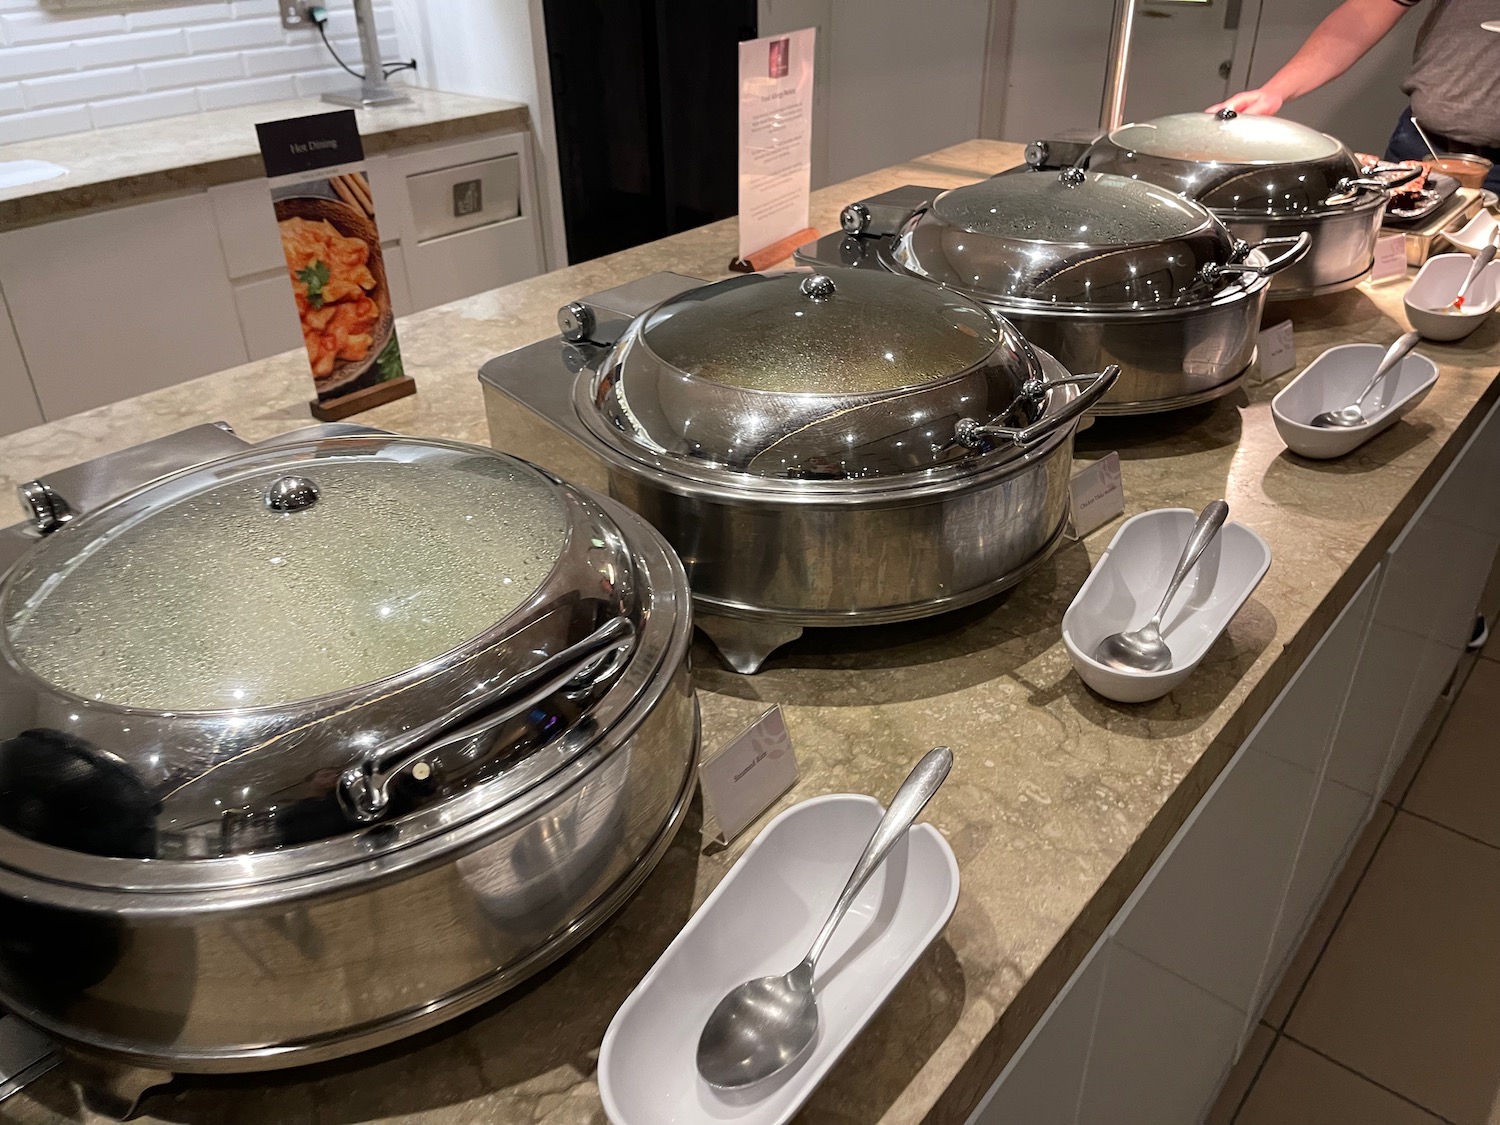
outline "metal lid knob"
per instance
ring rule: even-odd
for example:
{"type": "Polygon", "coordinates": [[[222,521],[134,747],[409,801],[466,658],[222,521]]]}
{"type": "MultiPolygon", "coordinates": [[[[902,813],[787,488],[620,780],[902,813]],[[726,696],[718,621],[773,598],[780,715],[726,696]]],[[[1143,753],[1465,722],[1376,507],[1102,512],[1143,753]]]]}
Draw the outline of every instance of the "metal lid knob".
{"type": "Polygon", "coordinates": [[[1239,115],[1235,110],[1229,107],[1225,107],[1217,111],[1215,115],[1219,120],[1226,121],[1236,119],[1239,115]]]}
{"type": "Polygon", "coordinates": [[[799,287],[802,293],[815,302],[823,302],[829,300],[836,291],[834,283],[829,277],[819,274],[812,274],[802,280],[799,287]]]}
{"type": "Polygon", "coordinates": [[[1059,182],[1070,187],[1077,187],[1085,183],[1087,176],[1083,169],[1075,166],[1071,166],[1062,170],[1059,174],[1059,182]]]}
{"type": "Polygon", "coordinates": [[[850,234],[861,234],[867,229],[871,221],[871,213],[865,204],[856,202],[845,207],[840,214],[840,224],[843,231],[850,234]]]}
{"type": "Polygon", "coordinates": [[[577,343],[588,339],[595,327],[595,319],[592,309],[581,302],[574,301],[564,306],[559,310],[557,319],[561,333],[566,341],[577,343]]]}
{"type": "Polygon", "coordinates": [[[278,512],[295,512],[307,509],[316,504],[320,496],[320,491],[313,481],[299,476],[286,476],[272,483],[264,493],[263,501],[267,509],[278,512]]]}
{"type": "Polygon", "coordinates": [[[38,479],[18,485],[18,492],[24,512],[29,516],[33,526],[44,536],[55,531],[74,518],[74,512],[66,500],[50,486],[38,479]]]}

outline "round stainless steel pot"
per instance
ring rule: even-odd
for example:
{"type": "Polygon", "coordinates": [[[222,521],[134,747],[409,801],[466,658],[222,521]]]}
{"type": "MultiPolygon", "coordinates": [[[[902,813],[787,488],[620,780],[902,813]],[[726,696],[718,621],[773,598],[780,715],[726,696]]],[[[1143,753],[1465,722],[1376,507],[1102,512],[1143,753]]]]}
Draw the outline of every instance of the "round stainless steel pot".
{"type": "MultiPolygon", "coordinates": [[[[687,663],[692,618],[683,568],[659,534],[632,512],[484,448],[366,434],[275,446],[189,469],[60,526],[6,575],[0,758],[0,1002],[62,1042],[93,1105],[121,1116],[142,1092],[176,1073],[252,1071],[321,1061],[398,1039],[455,1016],[513,986],[576,943],[620,906],[659,860],[688,810],[699,734],[687,663]],[[96,696],[71,694],[39,673],[23,638],[46,596],[94,557],[128,551],[131,529],[213,489],[266,508],[245,523],[305,520],[338,500],[340,463],[379,459],[407,475],[437,456],[480,478],[518,472],[566,514],[566,538],[537,592],[499,622],[471,621],[472,639],[407,671],[291,703],[185,711],[112,703],[107,685],[96,696]]],[[[374,502],[368,520],[461,529],[504,516],[485,508],[482,489],[443,512],[374,502]]],[[[352,591],[398,567],[346,553],[352,591]]],[[[329,589],[335,625],[355,635],[357,598],[343,619],[339,589],[329,589]]],[[[502,581],[481,565],[465,581],[502,581]]],[[[285,611],[318,618],[316,607],[291,603],[285,611]]],[[[270,540],[249,537],[250,557],[270,540]]]]}
{"type": "MultiPolygon", "coordinates": [[[[1043,561],[1055,546],[1066,523],[1073,434],[1079,417],[1110,388],[1118,371],[1075,377],[973,301],[914,280],[884,274],[829,270],[826,276],[789,274],[721,283],[717,294],[739,299],[733,288],[754,283],[775,310],[778,286],[794,294],[784,313],[803,327],[796,289],[810,295],[826,282],[835,301],[869,290],[908,311],[926,305],[953,315],[951,330],[974,348],[972,365],[907,387],[873,393],[826,395],[727,387],[671,366],[652,346],[653,331],[697,310],[673,301],[637,319],[596,373],[585,372],[574,384],[574,406],[608,472],[611,494],[645,516],[673,545],[686,568],[701,626],[736,671],[755,672],[770,652],[809,627],[871,624],[923,617],[977,601],[1012,586],[1043,561]]],[[[871,320],[858,340],[827,339],[829,357],[868,349],[880,367],[905,344],[915,355],[936,356],[946,332],[925,333],[871,320]],[[903,343],[882,344],[882,331],[903,343]]],[[[832,323],[856,325],[865,304],[825,309],[832,323]]],[[[693,294],[706,310],[717,297],[711,285],[693,294]]],[[[805,378],[805,355],[783,357],[805,378]]]]}
{"type": "Polygon", "coordinates": [[[1092,410],[1097,414],[1130,414],[1170,410],[1195,404],[1232,390],[1251,363],[1270,278],[1295,264],[1306,251],[1307,237],[1264,240],[1257,249],[1238,241],[1207,208],[1160,187],[1116,175],[1070,170],[1002,176],[940,194],[927,209],[911,214],[876,252],[884,267],[961,290],[1007,318],[1034,344],[1048,351],[1070,370],[1095,370],[1117,363],[1122,376],[1092,410]]]}
{"type": "Polygon", "coordinates": [[[1213,211],[1236,236],[1252,243],[1307,233],[1312,237],[1311,250],[1302,260],[1277,275],[1270,285],[1269,300],[1296,299],[1338,291],[1355,285],[1371,270],[1382,215],[1392,190],[1420,175],[1420,170],[1394,167],[1363,175],[1354,153],[1336,138],[1291,121],[1221,111],[1216,114],[1186,113],[1119,127],[1091,145],[1084,158],[1089,168],[1153,182],[1197,200],[1213,211]]]}

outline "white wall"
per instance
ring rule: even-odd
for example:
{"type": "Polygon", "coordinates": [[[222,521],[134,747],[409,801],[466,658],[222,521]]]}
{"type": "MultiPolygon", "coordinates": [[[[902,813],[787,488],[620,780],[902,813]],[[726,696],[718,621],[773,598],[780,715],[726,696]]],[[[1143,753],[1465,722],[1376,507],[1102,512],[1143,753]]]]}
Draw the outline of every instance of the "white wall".
{"type": "MultiPolygon", "coordinates": [[[[355,81],[338,69],[313,29],[285,32],[279,24],[277,0],[228,0],[162,3],[151,0],[0,0],[0,144],[318,93],[355,81]]],[[[346,62],[359,69],[359,55],[350,0],[328,0],[331,39],[346,62]]],[[[392,0],[374,0],[384,53],[390,58],[400,57],[392,0]]]]}
{"type": "MultiPolygon", "coordinates": [[[[840,181],[978,136],[992,0],[759,0],[759,33],[764,36],[810,26],[819,28],[815,63],[813,187],[840,181]]],[[[1062,7],[1077,0],[1059,0],[1062,7]]]]}

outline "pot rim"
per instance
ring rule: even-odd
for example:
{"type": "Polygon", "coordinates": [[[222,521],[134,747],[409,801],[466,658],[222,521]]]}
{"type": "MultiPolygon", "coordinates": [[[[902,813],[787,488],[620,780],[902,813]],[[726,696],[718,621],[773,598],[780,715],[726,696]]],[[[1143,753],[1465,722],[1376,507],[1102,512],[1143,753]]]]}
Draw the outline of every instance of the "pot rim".
{"type": "MultiPolygon", "coordinates": [[[[567,484],[604,509],[629,543],[643,593],[650,598],[638,642],[625,669],[584,722],[613,702],[605,723],[563,761],[543,764],[529,784],[491,808],[495,794],[512,780],[503,774],[405,816],[298,845],[215,857],[142,859],[94,855],[45,844],[0,827],[0,893],[83,909],[143,912],[215,911],[313,895],[368,881],[389,879],[417,867],[430,865],[516,822],[566,791],[604,761],[636,730],[667,692],[685,660],[692,629],[690,598],[684,568],[663,538],[640,517],[617,503],[567,484]],[[121,895],[136,897],[127,907],[120,905],[121,895]]],[[[559,748],[556,739],[527,759],[534,762],[559,748]]]]}

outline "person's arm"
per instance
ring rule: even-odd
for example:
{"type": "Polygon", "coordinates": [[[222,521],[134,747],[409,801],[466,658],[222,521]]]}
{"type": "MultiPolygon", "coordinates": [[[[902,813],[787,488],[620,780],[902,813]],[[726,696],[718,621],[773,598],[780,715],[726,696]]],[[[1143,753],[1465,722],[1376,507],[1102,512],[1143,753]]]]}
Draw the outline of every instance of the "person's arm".
{"type": "Polygon", "coordinates": [[[1344,73],[1390,31],[1411,6],[1395,0],[1345,0],[1317,26],[1294,56],[1262,87],[1240,93],[1208,109],[1209,113],[1227,107],[1241,113],[1275,115],[1285,103],[1305,95],[1344,73]]]}

